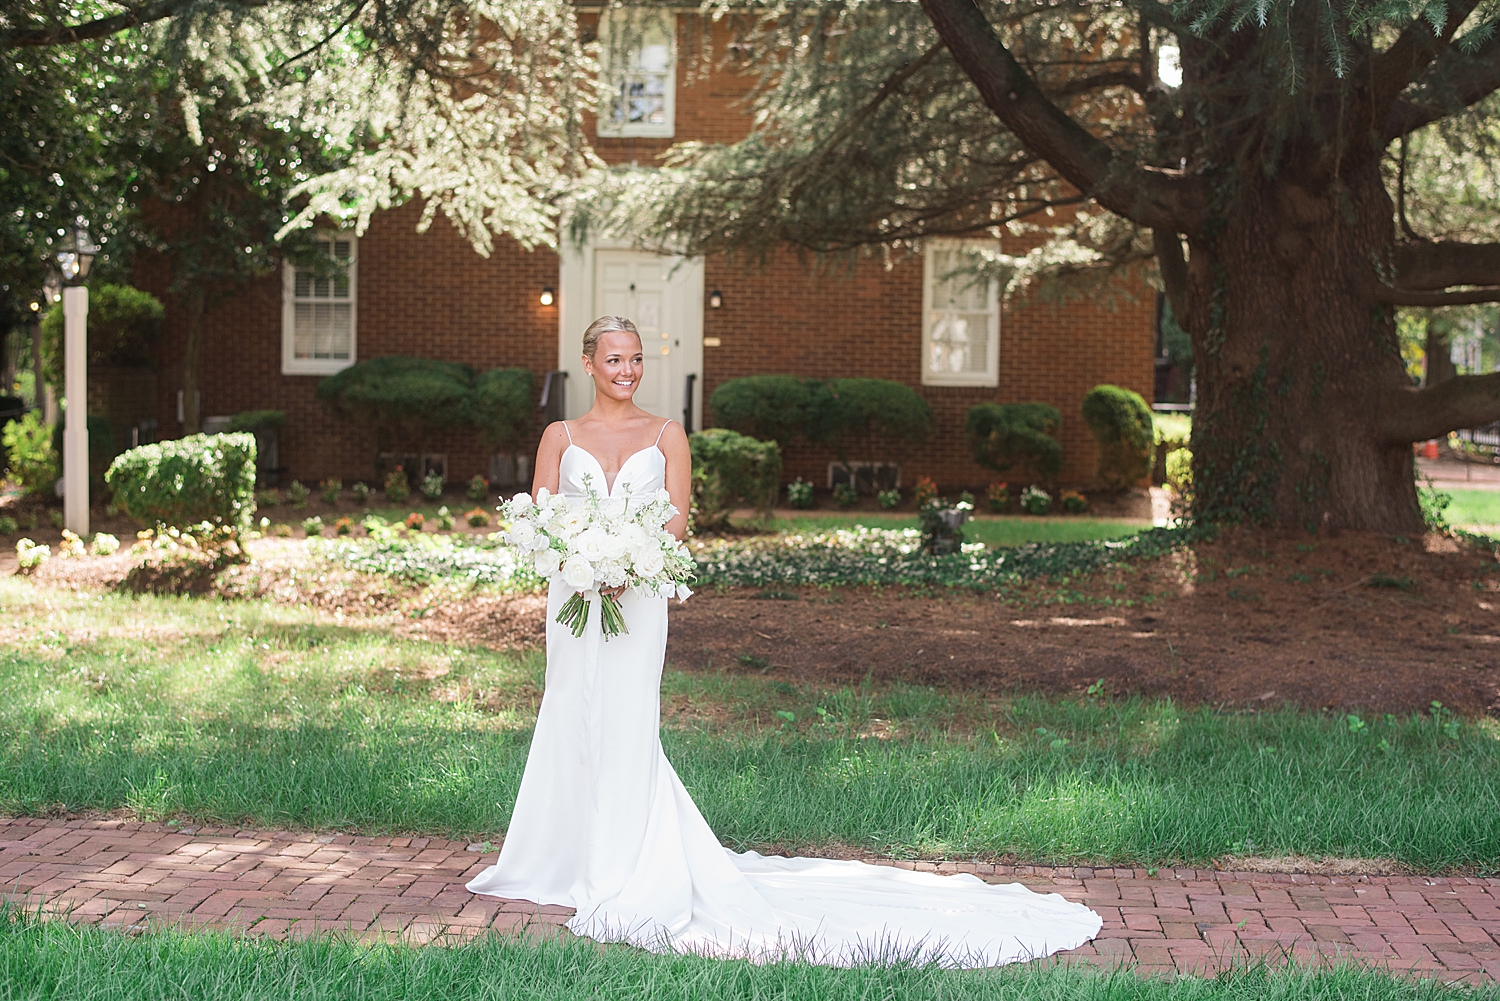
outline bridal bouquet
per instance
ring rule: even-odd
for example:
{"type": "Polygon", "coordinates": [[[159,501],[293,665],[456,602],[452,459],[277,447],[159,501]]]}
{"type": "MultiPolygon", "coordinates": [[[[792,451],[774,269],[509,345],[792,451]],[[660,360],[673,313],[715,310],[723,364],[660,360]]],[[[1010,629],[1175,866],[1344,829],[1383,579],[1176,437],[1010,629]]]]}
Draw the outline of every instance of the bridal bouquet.
{"type": "Polygon", "coordinates": [[[560,573],[564,583],[576,591],[560,608],[556,621],[569,627],[575,636],[582,636],[593,599],[601,599],[601,627],[605,639],[628,632],[617,598],[601,592],[601,588],[630,587],[685,599],[692,593],[685,584],[694,578],[695,563],[685,546],[663,528],[677,512],[664,488],[638,500],[627,491],[623,498],[600,498],[589,475],[584,476],[586,496],[575,499],[541,489],[534,499],[527,493],[518,494],[500,508],[509,523],[503,540],[531,563],[543,579],[560,573]]]}

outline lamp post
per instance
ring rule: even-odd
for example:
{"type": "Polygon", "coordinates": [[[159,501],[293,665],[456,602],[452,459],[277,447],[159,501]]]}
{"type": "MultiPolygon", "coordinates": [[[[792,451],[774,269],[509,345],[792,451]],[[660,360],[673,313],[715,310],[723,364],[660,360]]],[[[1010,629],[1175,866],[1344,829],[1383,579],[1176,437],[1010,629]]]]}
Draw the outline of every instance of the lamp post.
{"type": "Polygon", "coordinates": [[[86,227],[76,222],[58,244],[56,257],[64,284],[63,297],[65,336],[64,390],[70,411],[64,431],[64,522],[66,528],[81,537],[87,536],[89,529],[89,468],[87,426],[87,319],[89,303],[88,292],[83,283],[100,248],[94,245],[86,227]]]}

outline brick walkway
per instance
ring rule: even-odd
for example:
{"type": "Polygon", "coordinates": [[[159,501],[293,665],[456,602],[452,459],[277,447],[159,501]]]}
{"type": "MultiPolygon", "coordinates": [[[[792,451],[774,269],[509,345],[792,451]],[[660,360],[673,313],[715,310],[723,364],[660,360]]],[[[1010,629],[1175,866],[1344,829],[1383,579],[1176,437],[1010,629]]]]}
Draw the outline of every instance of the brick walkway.
{"type": "MultiPolygon", "coordinates": [[[[486,931],[553,930],[569,918],[570,909],[471,895],[462,885],[494,858],[494,848],[426,838],[381,838],[189,828],[114,821],[0,820],[0,895],[116,929],[141,930],[156,922],[218,927],[278,938],[334,928],[422,943],[486,931]]],[[[1387,876],[1339,877],[1162,869],[1152,878],[1145,870],[893,862],[902,867],[974,872],[994,882],[1017,881],[1088,904],[1104,917],[1104,929],[1097,940],[1065,956],[1070,962],[1130,963],[1144,973],[1204,972],[1260,958],[1314,962],[1350,959],[1455,981],[1500,980],[1500,879],[1387,876]]]]}

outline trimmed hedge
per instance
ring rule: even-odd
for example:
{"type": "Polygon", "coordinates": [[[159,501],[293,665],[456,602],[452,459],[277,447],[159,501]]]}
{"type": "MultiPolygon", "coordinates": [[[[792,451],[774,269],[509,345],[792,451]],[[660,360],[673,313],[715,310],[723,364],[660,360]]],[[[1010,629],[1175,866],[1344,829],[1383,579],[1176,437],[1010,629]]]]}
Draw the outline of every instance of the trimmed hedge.
{"type": "Polygon", "coordinates": [[[778,493],[782,464],[780,448],[775,441],[761,441],[725,428],[712,428],[689,436],[693,470],[693,503],[695,528],[726,527],[733,509],[740,504],[749,504],[762,514],[769,514],[778,493]]]}
{"type": "Polygon", "coordinates": [[[1118,490],[1134,485],[1147,477],[1151,472],[1155,447],[1155,427],[1152,411],[1139,394],[1126,388],[1103,383],[1093,388],[1085,397],[1082,404],[1083,417],[1100,447],[1098,475],[1107,487],[1118,490]]]}
{"type": "Polygon", "coordinates": [[[1062,448],[1053,436],[1060,425],[1060,414],[1056,407],[1034,402],[1009,404],[986,403],[970,408],[966,421],[966,434],[970,441],[975,461],[985,468],[1004,472],[1021,463],[1029,464],[1035,472],[1049,478],[1056,475],[1062,467],[1062,448]]]}
{"type": "MultiPolygon", "coordinates": [[[[153,367],[156,361],[156,347],[159,342],[164,318],[164,308],[161,302],[148,293],[127,285],[103,284],[89,287],[87,353],[89,366],[153,367]]],[[[43,379],[55,386],[62,386],[64,373],[64,311],[60,303],[48,311],[42,322],[43,379]]]]}
{"type": "Polygon", "coordinates": [[[243,432],[215,435],[197,435],[136,447],[116,457],[105,477],[114,494],[114,502],[131,518],[146,526],[162,526],[183,529],[206,522],[234,533],[247,529],[255,510],[256,442],[253,434],[243,432]]]}
{"type": "Polygon", "coordinates": [[[785,375],[760,375],[731,380],[718,387],[709,402],[719,422],[732,430],[785,445],[798,434],[812,443],[830,448],[841,463],[848,464],[850,449],[862,446],[873,451],[875,436],[918,442],[930,432],[932,413],[929,404],[909,386],[892,380],[868,378],[839,378],[828,382],[785,375]]]}
{"type": "Polygon", "coordinates": [[[384,429],[397,436],[474,425],[491,444],[512,443],[522,438],[531,425],[533,377],[529,369],[494,369],[479,375],[468,365],[406,356],[382,356],[353,365],[320,382],[315,394],[331,412],[384,429]]]}

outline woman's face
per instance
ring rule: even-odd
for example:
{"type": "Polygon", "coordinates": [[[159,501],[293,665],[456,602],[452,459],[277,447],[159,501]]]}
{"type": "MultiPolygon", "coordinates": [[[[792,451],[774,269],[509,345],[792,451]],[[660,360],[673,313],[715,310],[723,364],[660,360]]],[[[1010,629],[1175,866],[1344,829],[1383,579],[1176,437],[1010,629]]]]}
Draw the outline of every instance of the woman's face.
{"type": "Polygon", "coordinates": [[[584,358],[585,368],[596,384],[596,392],[621,401],[629,401],[638,387],[643,370],[643,350],[638,336],[626,331],[611,331],[600,336],[593,359],[584,358]]]}

